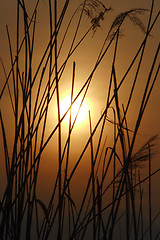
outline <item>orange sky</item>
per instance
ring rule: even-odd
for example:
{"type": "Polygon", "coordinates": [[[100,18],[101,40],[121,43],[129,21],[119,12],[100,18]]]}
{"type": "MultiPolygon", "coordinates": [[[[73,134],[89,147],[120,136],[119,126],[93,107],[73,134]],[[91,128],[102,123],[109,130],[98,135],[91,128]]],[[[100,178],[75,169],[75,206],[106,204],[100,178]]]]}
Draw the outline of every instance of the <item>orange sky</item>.
{"type": "MultiPolygon", "coordinates": [[[[80,88],[89,75],[94,65],[100,49],[110,25],[117,14],[128,9],[135,8],[150,8],[150,0],[136,1],[129,1],[125,0],[121,1],[122,2],[115,0],[104,2],[108,7],[112,7],[114,11],[105,16],[105,20],[101,22],[101,28],[99,28],[93,38],[92,32],[75,53],[69,62],[68,67],[64,73],[64,79],[61,84],[63,89],[60,94],[63,99],[64,89],[68,89],[68,83],[71,89],[71,79],[72,75],[70,70],[72,67],[72,62],[76,61],[76,73],[75,88],[80,89],[80,88]]],[[[88,99],[92,104],[91,112],[93,124],[95,124],[105,106],[107,87],[107,82],[109,79],[109,73],[107,76],[105,71],[109,71],[112,62],[111,53],[110,51],[105,57],[96,72],[87,95],[88,99]]],[[[10,68],[9,61],[9,54],[6,30],[5,25],[7,24],[9,29],[13,45],[13,51],[14,53],[15,40],[16,12],[15,1],[4,0],[6,1],[1,1],[0,16],[0,43],[1,49],[0,54],[7,72],[10,68]]],[[[122,77],[129,62],[143,38],[143,33],[140,31],[130,23],[124,25],[122,32],[123,36],[119,43],[120,45],[118,53],[117,68],[117,73],[118,79],[122,77]]],[[[43,52],[47,43],[49,34],[48,25],[48,6],[46,2],[42,1],[39,6],[39,13],[37,21],[37,43],[35,47],[35,66],[38,64],[39,58],[43,52]]],[[[144,116],[142,131],[149,136],[160,131],[159,121],[160,115],[159,111],[156,111],[157,107],[157,103],[159,100],[159,91],[158,87],[155,87],[145,115],[144,116]]],[[[146,64],[147,64],[154,53],[154,48],[159,40],[160,32],[157,24],[152,34],[151,42],[146,53],[146,64]]],[[[121,102],[125,104],[125,102],[128,97],[126,89],[130,86],[129,79],[120,92],[121,102]]],[[[145,71],[146,65],[143,65],[142,79],[137,88],[137,96],[135,93],[135,102],[141,94],[141,89],[145,76],[145,71]]],[[[80,32],[78,38],[85,32],[90,25],[89,20],[86,16],[83,24],[80,28],[80,32]]],[[[69,41],[67,40],[59,61],[64,59],[66,54],[69,41]]],[[[129,118],[130,123],[132,127],[132,120],[134,113],[138,111],[133,102],[132,112],[129,118]]],[[[71,1],[70,6],[71,11],[82,1],[71,1]]],[[[27,2],[27,4],[29,13],[33,9],[34,1],[27,2]]],[[[2,89],[4,78],[2,67],[0,67],[1,76],[0,89],[2,89]]],[[[155,5],[154,16],[160,7],[159,1],[155,1],[155,5]]],[[[2,108],[6,108],[8,102],[4,100],[5,96],[2,100],[3,104],[2,108]]],[[[142,20],[146,20],[150,14],[146,14],[142,16],[142,20]]],[[[69,19],[70,15],[68,12],[65,22],[69,19]]],[[[74,24],[71,28],[71,35],[74,30],[74,24]]],[[[61,1],[59,1],[59,8],[61,8],[61,1]]]]}

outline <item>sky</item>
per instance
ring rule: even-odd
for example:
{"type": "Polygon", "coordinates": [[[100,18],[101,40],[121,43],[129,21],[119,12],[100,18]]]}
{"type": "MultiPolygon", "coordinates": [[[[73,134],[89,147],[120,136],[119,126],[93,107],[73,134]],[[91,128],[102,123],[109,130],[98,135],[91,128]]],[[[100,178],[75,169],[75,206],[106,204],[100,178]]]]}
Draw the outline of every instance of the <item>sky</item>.
{"type": "MultiPolygon", "coordinates": [[[[71,57],[68,62],[60,83],[60,92],[61,106],[68,101],[65,97],[70,98],[73,61],[76,63],[75,84],[75,96],[86,81],[95,65],[98,56],[109,29],[116,16],[122,12],[136,8],[150,9],[151,4],[151,0],[120,0],[107,1],[103,0],[102,2],[107,8],[111,7],[113,10],[107,13],[96,32],[90,31],[86,38],[71,57]]],[[[84,104],[91,114],[92,124],[93,130],[105,107],[110,75],[110,71],[113,57],[113,45],[98,67],[94,75],[89,89],[84,104]]],[[[132,22],[126,21],[122,28],[122,35],[120,38],[117,52],[116,71],[118,82],[121,80],[130,63],[144,38],[144,33],[136,26],[132,22]]],[[[143,93],[145,84],[160,38],[160,20],[158,20],[148,41],[145,54],[145,59],[135,91],[128,114],[128,126],[133,131],[143,93]]],[[[9,49],[6,29],[6,25],[8,26],[13,50],[13,57],[16,53],[16,0],[1,0],[0,7],[0,55],[7,73],[10,71],[10,62],[9,49]]],[[[160,77],[159,77],[152,92],[151,97],[144,115],[139,131],[135,148],[136,149],[144,143],[151,137],[156,134],[160,134],[160,111],[158,110],[160,99],[160,77]]],[[[46,0],[40,1],[37,17],[36,36],[35,42],[33,70],[38,66],[41,57],[47,45],[49,37],[49,27],[48,4],[46,0]]],[[[55,159],[57,154],[57,133],[51,140],[43,154],[43,159],[40,170],[41,179],[40,180],[40,188],[44,190],[38,194],[45,196],[49,196],[51,191],[49,182],[54,181],[55,177],[53,173],[57,166],[55,159]]],[[[80,155],[89,137],[89,123],[88,116],[80,123],[76,123],[72,136],[71,149],[71,169],[80,155]]],[[[7,90],[6,89],[0,103],[0,107],[4,117],[6,126],[9,146],[12,146],[13,137],[11,133],[13,125],[11,106],[9,103],[7,90]]],[[[79,179],[83,176],[84,181],[81,181],[81,187],[85,186],[85,181],[88,175],[88,169],[91,164],[87,160],[90,153],[88,150],[79,168],[79,173],[73,177],[74,198],[76,198],[79,193],[77,186],[79,179]]],[[[58,66],[61,66],[66,57],[70,47],[70,41],[73,36],[78,20],[79,13],[78,11],[72,22],[58,61],[58,66]]],[[[57,115],[55,102],[57,98],[53,97],[49,110],[45,140],[47,138],[57,122],[57,115]]],[[[77,1],[71,0],[58,37],[58,48],[59,46],[67,24],[71,16],[77,7],[82,1],[77,1]]],[[[133,72],[131,72],[119,92],[120,104],[126,105],[129,95],[129,91],[133,77],[133,72]]],[[[77,35],[74,45],[75,46],[91,25],[90,20],[87,16],[84,16],[77,35]]],[[[153,179],[153,197],[156,207],[159,202],[160,196],[155,197],[156,191],[156,182],[160,177],[159,173],[153,179]]],[[[111,124],[107,123],[108,128],[106,129],[107,141],[110,146],[113,141],[112,131],[113,131],[111,124]]],[[[68,132],[68,122],[62,123],[62,145],[64,145],[68,132]]],[[[5,79],[2,66],[0,64],[0,92],[3,87],[5,79]]],[[[150,12],[146,10],[144,14],[139,16],[146,27],[150,12]]],[[[30,17],[36,1],[30,0],[26,4],[30,17]]],[[[155,0],[155,4],[153,14],[153,20],[160,9],[160,0],[155,0]]],[[[159,161],[160,151],[155,157],[152,167],[155,169],[159,168],[159,161]]],[[[60,14],[64,2],[63,0],[58,0],[58,9],[60,14]]],[[[113,120],[113,114],[111,108],[108,112],[109,119],[113,120]]],[[[96,138],[100,132],[96,132],[94,140],[94,146],[97,146],[96,138]]],[[[160,149],[160,142],[158,139],[157,144],[157,149],[160,149]]],[[[23,70],[23,58],[20,64],[23,70]]],[[[23,25],[20,23],[20,29],[23,30],[23,25]]],[[[160,56],[156,62],[160,62],[160,56]]],[[[36,83],[35,91],[39,83],[36,83]]],[[[0,143],[2,145],[2,137],[0,143]]]]}

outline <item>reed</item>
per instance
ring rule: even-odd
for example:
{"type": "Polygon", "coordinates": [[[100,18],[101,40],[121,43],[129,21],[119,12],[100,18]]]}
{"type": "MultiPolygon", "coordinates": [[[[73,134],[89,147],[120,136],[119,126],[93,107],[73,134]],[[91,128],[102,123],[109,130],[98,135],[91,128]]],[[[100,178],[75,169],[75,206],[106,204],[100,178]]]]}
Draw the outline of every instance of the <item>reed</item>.
{"type": "Polygon", "coordinates": [[[34,52],[37,44],[36,31],[38,27],[38,22],[37,18],[41,1],[37,0],[31,18],[27,12],[26,1],[17,1],[16,50],[13,46],[9,26],[6,26],[10,58],[10,69],[7,74],[2,58],[0,59],[5,78],[0,94],[0,100],[3,104],[6,97],[14,128],[12,133],[8,134],[7,123],[4,108],[0,107],[1,140],[2,138],[1,155],[2,167],[5,172],[4,191],[0,190],[0,239],[58,239],[92,239],[96,240],[101,239],[107,240],[116,239],[148,239],[158,239],[160,233],[153,230],[159,219],[159,210],[155,216],[152,210],[152,177],[160,172],[160,167],[152,172],[152,160],[155,155],[155,147],[158,135],[153,136],[141,147],[136,152],[135,147],[138,140],[139,129],[154,87],[159,77],[160,66],[159,59],[160,41],[156,47],[154,56],[146,70],[147,76],[144,83],[144,89],[137,108],[137,116],[134,116],[134,126],[130,128],[128,112],[132,110],[132,104],[137,85],[140,80],[142,67],[145,62],[145,54],[154,28],[158,23],[160,11],[153,17],[155,0],[151,0],[151,9],[134,8],[121,13],[115,18],[108,31],[88,78],[83,80],[83,84],[75,96],[76,73],[78,69],[76,62],[72,60],[73,55],[78,57],[78,50],[91,34],[95,37],[102,22],[112,11],[112,7],[106,7],[100,0],[85,0],[76,7],[67,23],[65,17],[71,9],[72,0],[64,0],[61,12],[58,7],[59,2],[48,0],[49,36],[48,41],[36,68],[34,52]],[[92,112],[89,110],[88,131],[88,138],[79,156],[72,161],[72,144],[73,134],[76,130],[76,122],[81,108],[93,83],[95,74],[104,63],[104,59],[112,51],[112,60],[111,69],[105,71],[109,77],[108,87],[104,101],[106,105],[94,124],[92,112]],[[131,21],[143,34],[143,39],[120,80],[118,73],[118,53],[122,36],[122,28],[127,20],[131,21]],[[57,147],[56,164],[57,168],[55,172],[54,181],[49,182],[52,190],[47,201],[39,197],[39,181],[42,181],[40,172],[44,155],[48,150],[50,143],[57,147]],[[61,97],[63,77],[70,61],[72,61],[71,78],[70,105],[62,117],[61,112],[61,97]],[[81,193],[81,200],[74,198],[74,180],[88,151],[87,159],[90,163],[84,188],[80,189],[81,193]],[[125,83],[132,70],[132,80],[125,105],[121,101],[120,92],[125,83]],[[56,101],[57,119],[52,129],[48,129],[50,111],[53,101],[56,101]],[[82,99],[74,120],[72,115],[73,105],[81,97],[82,99]],[[90,21],[88,29],[79,37],[84,19],[90,21]],[[68,112],[69,118],[67,137],[64,137],[64,130],[63,125],[68,112]],[[109,125],[112,130],[112,143],[108,141],[105,127],[109,125]],[[142,22],[140,16],[148,13],[149,19],[147,24],[142,22]],[[142,167],[147,165],[148,161],[148,175],[143,178],[142,167]],[[147,184],[148,201],[146,206],[145,188],[147,184]],[[68,37],[71,28],[74,35],[68,37]],[[113,114],[113,119],[109,116],[110,109],[113,114]],[[68,52],[64,51],[68,42],[68,52]],[[56,143],[51,140],[57,138],[56,143]],[[10,134],[12,135],[12,144],[10,138],[10,134]],[[148,210],[148,216],[144,213],[148,210]]]}

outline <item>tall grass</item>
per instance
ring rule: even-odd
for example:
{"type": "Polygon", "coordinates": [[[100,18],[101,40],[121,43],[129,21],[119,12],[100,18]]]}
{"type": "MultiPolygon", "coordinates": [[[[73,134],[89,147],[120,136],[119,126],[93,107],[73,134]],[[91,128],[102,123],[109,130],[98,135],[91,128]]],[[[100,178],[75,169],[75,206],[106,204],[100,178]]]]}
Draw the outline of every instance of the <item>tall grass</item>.
{"type": "Polygon", "coordinates": [[[11,107],[10,113],[14,126],[13,132],[9,134],[6,126],[8,119],[4,118],[5,112],[2,106],[0,110],[1,134],[3,146],[1,146],[1,164],[4,168],[6,180],[4,180],[5,190],[1,191],[0,208],[0,239],[99,239],[146,239],[149,233],[149,239],[158,239],[159,232],[153,232],[153,225],[157,223],[159,215],[153,216],[152,209],[152,176],[159,173],[160,168],[152,172],[152,160],[154,156],[157,135],[150,138],[142,147],[135,151],[139,129],[154,86],[159,76],[159,57],[160,43],[156,46],[156,50],[150,66],[147,67],[143,94],[139,100],[140,107],[131,130],[127,114],[132,107],[133,96],[136,91],[136,87],[141,78],[140,72],[145,60],[145,54],[147,47],[147,43],[159,19],[160,11],[153,18],[154,0],[151,1],[151,6],[149,10],[137,8],[120,13],[111,24],[94,66],[86,80],[74,98],[77,64],[73,61],[73,67],[70,71],[72,75],[70,96],[71,102],[69,107],[61,117],[61,81],[72,55],[76,53],[91,32],[94,36],[101,25],[101,21],[111,13],[111,7],[106,7],[100,0],[86,0],[79,5],[64,28],[65,17],[72,3],[68,0],[64,1],[61,13],[58,8],[58,1],[48,0],[49,32],[49,40],[36,68],[34,62],[34,51],[36,44],[37,17],[40,1],[37,0],[32,16],[28,14],[25,1],[17,1],[16,51],[13,47],[8,25],[6,28],[8,40],[11,66],[7,74],[2,59],[1,62],[5,78],[0,94],[0,99],[7,98],[8,107],[11,107]],[[72,135],[80,109],[86,98],[95,74],[110,50],[113,56],[110,72],[105,72],[110,77],[105,102],[105,107],[94,125],[92,111],[89,111],[88,130],[88,139],[78,158],[74,160],[74,166],[71,158],[72,150],[71,145],[72,135]],[[139,47],[130,61],[130,65],[124,73],[122,78],[117,77],[117,71],[118,53],[121,39],[123,25],[129,19],[137,28],[143,32],[143,39],[139,47]],[[45,201],[38,196],[41,162],[50,142],[59,148],[55,157],[58,163],[54,182],[50,182],[52,189],[49,199],[45,201]],[[85,187],[81,189],[81,201],[76,202],[72,185],[75,176],[79,174],[80,165],[87,151],[90,151],[90,167],[85,187]],[[129,94],[125,104],[121,103],[119,92],[127,80],[127,76],[132,71],[133,84],[127,90],[129,94]],[[70,47],[63,62],[60,54],[68,38],[69,31],[75,18],[78,20],[74,33],[69,39],[70,47]],[[49,112],[53,99],[56,103],[57,113],[57,121],[52,129],[48,130],[49,112]],[[82,37],[78,39],[79,29],[87,15],[91,24],[82,37]],[[113,144],[107,142],[105,127],[109,123],[113,128],[113,144]],[[81,95],[82,100],[75,119],[72,119],[72,106],[81,95]],[[64,139],[63,126],[65,118],[69,112],[68,136],[64,139]],[[147,28],[140,19],[140,14],[148,14],[149,18],[147,28]],[[149,168],[148,174],[145,178],[141,173],[142,166],[147,165],[147,160],[149,168]],[[148,204],[143,189],[144,183],[148,185],[148,204]],[[107,116],[111,108],[113,112],[113,119],[107,116]],[[54,137],[58,136],[56,144],[51,141],[54,137]],[[148,212],[148,220],[145,213],[146,208],[148,212]],[[17,54],[14,59],[14,50],[17,54]],[[23,21],[23,32],[21,25],[23,21]],[[11,145],[10,134],[12,139],[11,145]]]}

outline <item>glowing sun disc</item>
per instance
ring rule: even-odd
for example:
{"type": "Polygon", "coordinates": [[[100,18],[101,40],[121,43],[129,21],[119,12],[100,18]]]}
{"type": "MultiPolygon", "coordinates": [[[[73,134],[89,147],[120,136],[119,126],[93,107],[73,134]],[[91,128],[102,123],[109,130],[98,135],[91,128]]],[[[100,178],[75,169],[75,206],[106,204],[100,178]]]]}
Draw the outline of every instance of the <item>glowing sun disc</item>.
{"type": "MultiPolygon", "coordinates": [[[[82,98],[79,97],[73,104],[71,110],[71,118],[72,124],[78,112],[78,115],[76,119],[76,124],[81,124],[83,123],[87,120],[88,116],[88,106],[86,101],[84,100],[80,108],[80,111],[79,108],[80,104],[81,104],[82,98]],[[79,112],[78,111],[79,109],[79,112]]],[[[64,97],[60,105],[61,118],[63,116],[70,106],[71,102],[71,101],[70,97],[64,97]]],[[[65,122],[68,123],[69,123],[70,113],[70,111],[69,111],[64,119],[65,122]]]]}

